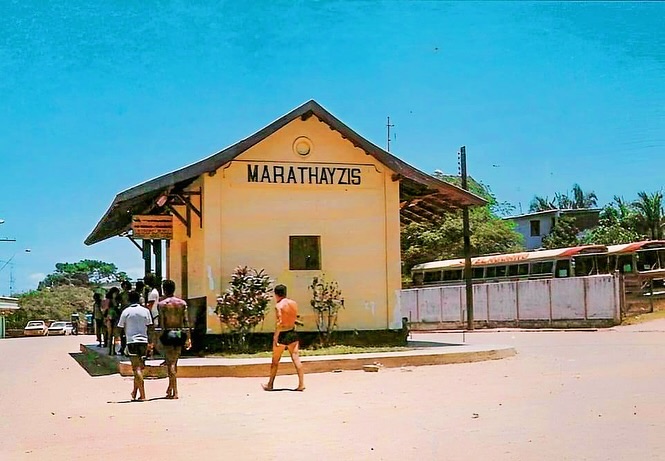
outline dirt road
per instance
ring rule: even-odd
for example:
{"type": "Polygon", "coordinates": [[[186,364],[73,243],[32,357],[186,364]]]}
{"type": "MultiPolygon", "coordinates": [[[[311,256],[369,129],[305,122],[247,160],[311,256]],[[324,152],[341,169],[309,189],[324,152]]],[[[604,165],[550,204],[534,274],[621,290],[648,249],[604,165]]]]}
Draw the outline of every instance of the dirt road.
{"type": "MultiPolygon", "coordinates": [[[[128,402],[132,379],[117,375],[90,377],[68,354],[77,351],[81,337],[9,339],[0,341],[0,460],[118,460],[125,457],[167,460],[185,459],[298,460],[650,460],[665,459],[665,332],[630,328],[596,332],[540,332],[477,333],[465,335],[469,344],[503,344],[516,346],[519,356],[501,361],[404,369],[384,369],[378,373],[342,372],[306,376],[307,392],[263,392],[258,378],[181,379],[179,402],[158,399],[142,403],[128,402]]],[[[161,397],[166,387],[166,380],[147,381],[148,397],[161,397]]],[[[458,333],[418,336],[454,341],[462,338],[458,333]]],[[[296,383],[294,376],[278,377],[276,386],[293,387],[296,383]]]]}

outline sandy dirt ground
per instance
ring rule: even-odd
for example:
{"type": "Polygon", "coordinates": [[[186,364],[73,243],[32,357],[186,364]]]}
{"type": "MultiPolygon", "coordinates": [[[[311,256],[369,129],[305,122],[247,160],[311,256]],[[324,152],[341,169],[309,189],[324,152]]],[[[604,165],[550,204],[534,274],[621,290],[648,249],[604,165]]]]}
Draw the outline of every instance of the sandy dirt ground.
{"type": "MultiPolygon", "coordinates": [[[[377,373],[349,372],[306,375],[306,392],[262,392],[258,378],[181,379],[179,401],[159,400],[168,385],[164,379],[147,381],[148,402],[130,403],[131,379],[115,375],[92,377],[68,355],[78,351],[79,341],[93,342],[90,337],[56,337],[0,340],[0,460],[61,460],[180,459],[290,460],[665,460],[665,322],[594,332],[480,332],[466,335],[466,343],[514,345],[519,355],[499,361],[401,369],[384,369],[377,373]]],[[[461,334],[416,334],[414,338],[461,341],[461,334]]],[[[295,375],[278,377],[276,387],[295,387],[295,375]]]]}

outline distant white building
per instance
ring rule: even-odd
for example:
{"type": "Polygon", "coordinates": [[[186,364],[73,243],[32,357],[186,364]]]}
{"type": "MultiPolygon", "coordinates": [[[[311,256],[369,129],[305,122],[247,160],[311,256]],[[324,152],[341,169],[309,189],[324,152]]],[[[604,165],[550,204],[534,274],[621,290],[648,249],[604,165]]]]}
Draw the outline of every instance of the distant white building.
{"type": "Polygon", "coordinates": [[[582,232],[598,225],[600,209],[553,209],[504,218],[506,220],[515,222],[516,226],[515,230],[524,237],[524,243],[527,250],[534,250],[542,247],[543,242],[543,238],[550,234],[557,220],[561,216],[573,217],[576,227],[582,232]]]}
{"type": "Polygon", "coordinates": [[[0,296],[0,339],[5,337],[6,326],[6,322],[5,315],[13,312],[19,309],[18,303],[18,299],[14,298],[0,296]]]}

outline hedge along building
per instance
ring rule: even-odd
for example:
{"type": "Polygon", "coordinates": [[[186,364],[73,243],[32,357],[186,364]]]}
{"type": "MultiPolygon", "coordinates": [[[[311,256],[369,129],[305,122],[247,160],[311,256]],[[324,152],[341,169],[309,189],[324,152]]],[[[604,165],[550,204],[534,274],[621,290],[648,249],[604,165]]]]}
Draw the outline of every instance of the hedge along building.
{"type": "MultiPolygon", "coordinates": [[[[88,246],[114,236],[132,236],[132,218],[172,222],[172,234],[165,244],[166,276],[177,282],[179,294],[199,308],[198,323],[209,334],[221,333],[224,329],[214,311],[217,297],[228,285],[232,271],[238,266],[262,268],[278,283],[286,284],[291,297],[299,302],[305,330],[316,330],[315,314],[310,305],[311,295],[308,288],[314,277],[324,274],[327,280],[338,281],[346,306],[339,314],[338,327],[342,330],[367,330],[401,328],[398,296],[401,286],[400,223],[427,219],[452,209],[483,204],[483,199],[423,173],[363,138],[314,101],[309,101],[247,138],[201,161],[144,183],[120,193],[85,242],[88,246]]],[[[151,253],[157,254],[155,271],[161,272],[162,241],[145,239],[138,247],[143,250],[147,270],[151,269],[151,253]]],[[[274,319],[272,311],[258,330],[273,330],[274,319]]]]}

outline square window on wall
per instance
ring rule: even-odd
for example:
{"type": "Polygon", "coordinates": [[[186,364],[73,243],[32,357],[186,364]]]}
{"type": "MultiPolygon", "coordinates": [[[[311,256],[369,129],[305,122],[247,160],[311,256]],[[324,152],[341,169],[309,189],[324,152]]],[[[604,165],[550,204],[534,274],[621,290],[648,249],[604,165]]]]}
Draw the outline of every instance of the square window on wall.
{"type": "Polygon", "coordinates": [[[534,220],[530,221],[530,234],[532,237],[536,237],[541,235],[540,222],[539,220],[534,220]]]}
{"type": "Polygon", "coordinates": [[[320,236],[289,236],[289,270],[321,270],[320,245],[320,236]]]}

